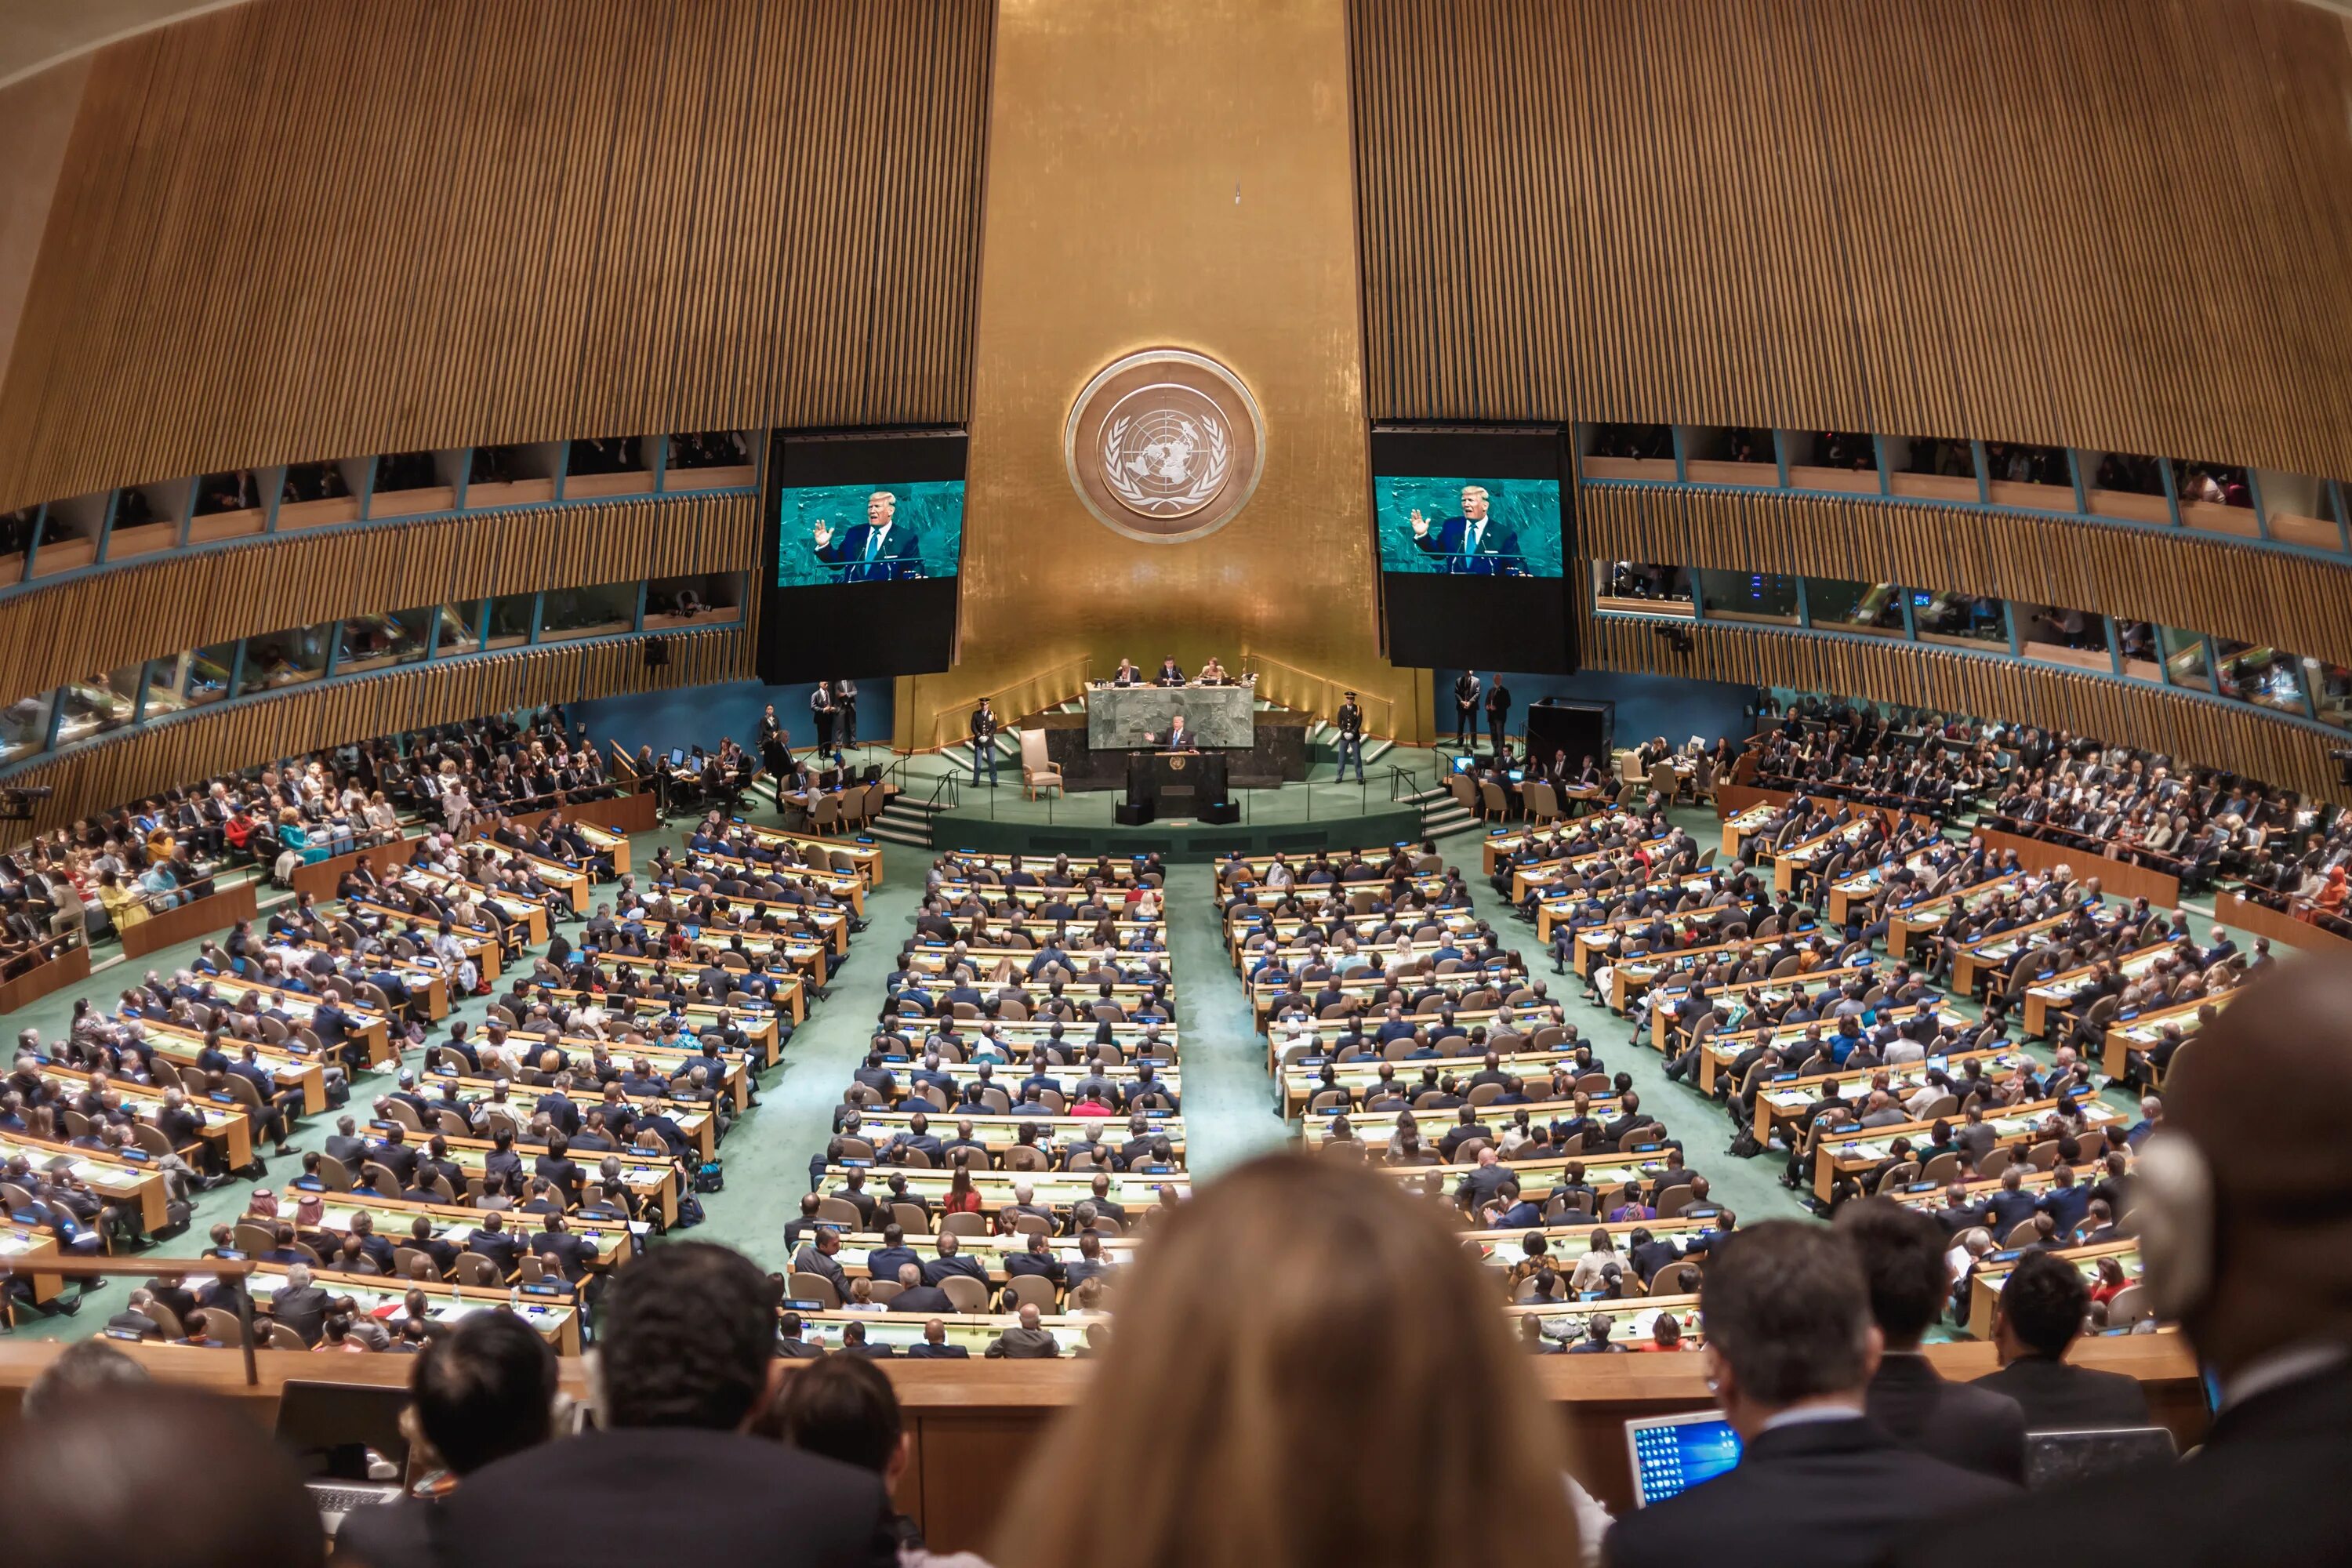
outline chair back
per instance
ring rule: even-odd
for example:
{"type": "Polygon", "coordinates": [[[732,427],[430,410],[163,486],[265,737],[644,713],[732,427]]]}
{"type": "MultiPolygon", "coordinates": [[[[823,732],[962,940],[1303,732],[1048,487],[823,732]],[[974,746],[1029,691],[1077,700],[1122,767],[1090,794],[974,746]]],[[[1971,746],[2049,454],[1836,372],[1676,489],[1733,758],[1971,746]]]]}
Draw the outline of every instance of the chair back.
{"type": "Polygon", "coordinates": [[[794,1271],[790,1275],[788,1287],[793,1299],[820,1301],[826,1309],[837,1309],[841,1304],[839,1295],[832,1281],[824,1276],[812,1272],[794,1271]]]}
{"type": "Polygon", "coordinates": [[[2127,1287],[2110,1300],[2107,1305],[2107,1322],[2110,1328],[2126,1326],[2155,1317],[2156,1310],[2143,1286],[2135,1284],[2127,1287]]]}
{"type": "Polygon", "coordinates": [[[1007,1292],[1015,1311],[1021,1306],[1034,1304],[1043,1312],[1051,1314],[1056,1301],[1056,1292],[1051,1279],[1040,1275],[1025,1274],[1013,1277],[1009,1281],[1007,1292]]]}
{"type": "Polygon", "coordinates": [[[939,1287],[947,1296],[959,1313],[975,1313],[984,1311],[987,1305],[987,1288],[983,1282],[968,1275],[955,1274],[943,1277],[939,1287]]]}

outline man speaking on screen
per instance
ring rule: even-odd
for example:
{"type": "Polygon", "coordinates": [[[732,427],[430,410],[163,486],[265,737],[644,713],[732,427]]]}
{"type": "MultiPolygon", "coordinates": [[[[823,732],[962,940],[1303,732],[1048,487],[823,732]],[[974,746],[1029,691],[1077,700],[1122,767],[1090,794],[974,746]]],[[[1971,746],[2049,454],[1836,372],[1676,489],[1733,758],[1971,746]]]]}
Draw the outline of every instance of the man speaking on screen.
{"type": "Polygon", "coordinates": [[[1515,532],[1506,524],[1490,519],[1488,491],[1478,485],[1467,485],[1459,492],[1463,514],[1440,520],[1433,532],[1429,520],[1416,508],[1410,516],[1414,545],[1425,554],[1440,558],[1439,571],[1451,574],[1517,576],[1528,574],[1515,532]]]}
{"type": "Polygon", "coordinates": [[[895,528],[896,498],[887,490],[876,490],[868,497],[866,521],[844,530],[837,542],[831,526],[822,518],[814,523],[813,537],[816,557],[826,565],[838,569],[843,583],[884,582],[923,578],[919,544],[911,531],[895,528]]]}

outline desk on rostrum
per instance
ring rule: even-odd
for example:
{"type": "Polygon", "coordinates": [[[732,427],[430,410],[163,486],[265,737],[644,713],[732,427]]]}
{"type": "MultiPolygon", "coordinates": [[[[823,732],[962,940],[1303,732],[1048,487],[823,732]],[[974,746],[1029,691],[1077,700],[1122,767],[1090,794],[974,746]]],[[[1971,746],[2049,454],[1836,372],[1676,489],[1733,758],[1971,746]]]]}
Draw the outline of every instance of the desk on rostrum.
{"type": "Polygon", "coordinates": [[[1217,752],[1132,752],[1127,758],[1127,802],[1129,807],[1149,807],[1157,815],[1197,816],[1205,808],[1225,800],[1228,795],[1227,760],[1217,752]]]}

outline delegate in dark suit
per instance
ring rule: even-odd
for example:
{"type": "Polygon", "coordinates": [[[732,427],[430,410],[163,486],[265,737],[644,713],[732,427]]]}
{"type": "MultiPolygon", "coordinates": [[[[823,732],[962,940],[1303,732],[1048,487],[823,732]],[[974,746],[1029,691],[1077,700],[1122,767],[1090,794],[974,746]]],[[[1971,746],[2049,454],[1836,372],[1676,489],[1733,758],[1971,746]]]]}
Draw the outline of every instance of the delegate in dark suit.
{"type": "Polygon", "coordinates": [[[1922,1355],[1888,1352],[1867,1388],[1866,1409],[1870,1417],[1901,1442],[1956,1466],[2012,1481],[2022,1482],[2025,1421],[2017,1403],[1979,1384],[1946,1381],[1922,1355]]]}
{"type": "Polygon", "coordinates": [[[2075,1366],[2062,1360],[2030,1354],[1973,1381],[1972,1386],[2004,1395],[2019,1405],[2027,1431],[2062,1431],[2149,1426],[2150,1412],[2139,1381],[2127,1375],[2075,1366]]]}
{"type": "Polygon", "coordinates": [[[2030,1502],[1977,1514],[1967,1522],[1907,1537],[1895,1560],[1904,1568],[1980,1568],[1988,1552],[2014,1553],[2019,1530],[2046,1533],[2056,1519],[2072,1540],[2097,1542],[2102,1560],[2149,1568],[2258,1562],[2269,1568],[2295,1568],[2352,1562],[2352,1491],[2340,1483],[2352,1469],[2352,1361],[2339,1360],[2333,1368],[2226,1405],[2194,1458],[2174,1464],[2137,1468],[2074,1487],[2040,1493],[2030,1502]]]}
{"type": "Polygon", "coordinates": [[[782,1564],[793,1568],[887,1568],[898,1562],[887,1501],[878,1475],[736,1433],[678,1427],[625,1427],[565,1438],[503,1458],[473,1474],[444,1501],[441,1568],[632,1568],[675,1559],[685,1543],[697,1562],[782,1564]],[[549,1519],[595,1519],[593,1530],[551,1530],[549,1519]],[[691,1494],[690,1519],[681,1515],[682,1486],[691,1494]]]}
{"type": "MultiPolygon", "coordinates": [[[[1413,543],[1423,554],[1436,559],[1438,571],[1450,574],[1525,576],[1528,572],[1514,530],[1485,514],[1484,493],[1479,491],[1475,507],[1482,514],[1475,519],[1462,514],[1443,519],[1414,535],[1413,543]]],[[[1470,506],[1471,491],[1465,490],[1465,507],[1470,506]]]]}
{"type": "Polygon", "coordinates": [[[1653,1507],[1622,1517],[1605,1539],[1602,1556],[1611,1568],[1688,1568],[1721,1561],[1724,1543],[1738,1541],[1740,1568],[1864,1568],[1921,1523],[1976,1512],[2015,1495],[2014,1489],[1905,1447],[1869,1419],[1850,1416],[1771,1427],[1754,1437],[1736,1468],[1653,1507]]]}
{"type": "Polygon", "coordinates": [[[879,490],[869,500],[866,521],[850,527],[815,544],[815,553],[821,562],[838,570],[843,583],[884,582],[918,579],[924,575],[918,542],[911,530],[898,528],[894,523],[895,498],[879,490]]]}

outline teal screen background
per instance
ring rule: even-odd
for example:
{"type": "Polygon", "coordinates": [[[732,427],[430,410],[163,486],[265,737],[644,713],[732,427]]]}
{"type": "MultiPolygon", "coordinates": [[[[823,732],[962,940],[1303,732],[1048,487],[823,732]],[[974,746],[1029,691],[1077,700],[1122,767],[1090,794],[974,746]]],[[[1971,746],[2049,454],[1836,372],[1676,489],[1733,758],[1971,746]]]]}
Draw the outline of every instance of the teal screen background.
{"type": "Polygon", "coordinates": [[[829,565],[818,558],[814,542],[814,526],[820,519],[831,526],[837,544],[844,531],[866,522],[868,498],[878,489],[897,498],[892,531],[908,531],[919,552],[919,577],[951,578],[958,574],[964,493],[963,480],[945,481],[783,488],[779,493],[777,587],[830,585],[844,582],[847,566],[829,565]]]}
{"type": "Polygon", "coordinates": [[[1464,514],[1460,493],[1466,485],[1478,484],[1489,493],[1489,527],[1500,522],[1516,536],[1527,575],[1556,579],[1562,577],[1560,489],[1558,480],[1378,476],[1374,482],[1381,569],[1385,573],[1436,574],[1444,571],[1444,556],[1426,552],[1416,545],[1410,523],[1411,513],[1418,508],[1430,524],[1429,537],[1435,539],[1444,520],[1464,514]]]}

